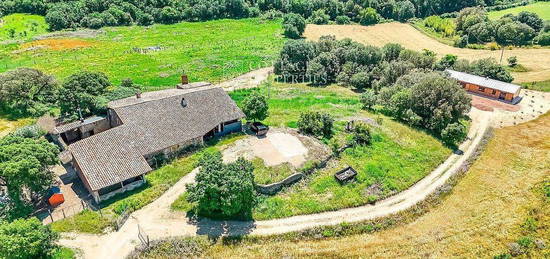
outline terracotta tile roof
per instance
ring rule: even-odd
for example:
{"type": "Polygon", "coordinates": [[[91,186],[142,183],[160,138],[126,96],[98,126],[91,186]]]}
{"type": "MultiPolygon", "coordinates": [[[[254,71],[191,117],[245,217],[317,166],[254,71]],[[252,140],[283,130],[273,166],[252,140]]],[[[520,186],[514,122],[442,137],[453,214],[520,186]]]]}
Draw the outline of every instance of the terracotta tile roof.
{"type": "Polygon", "coordinates": [[[477,85],[480,86],[497,90],[508,93],[516,94],[521,88],[521,87],[517,85],[496,80],[479,76],[457,71],[451,70],[446,70],[446,72],[450,74],[451,77],[459,81],[477,85]]]}
{"type": "Polygon", "coordinates": [[[142,94],[141,98],[131,97],[109,103],[109,107],[117,114],[124,124],[77,142],[68,147],[80,166],[83,173],[90,183],[92,190],[97,190],[150,171],[151,169],[143,157],[178,144],[203,136],[221,123],[243,118],[244,114],[222,88],[214,87],[202,87],[191,89],[172,89],[142,94]],[[185,100],[186,106],[182,106],[182,100],[185,100]]]}

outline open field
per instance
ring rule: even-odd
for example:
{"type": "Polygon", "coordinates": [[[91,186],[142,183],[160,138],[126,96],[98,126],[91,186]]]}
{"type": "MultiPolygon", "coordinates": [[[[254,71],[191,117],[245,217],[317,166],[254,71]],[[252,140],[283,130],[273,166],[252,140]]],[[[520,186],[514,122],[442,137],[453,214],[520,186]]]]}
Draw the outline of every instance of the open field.
{"type": "MultiPolygon", "coordinates": [[[[413,222],[371,234],[364,234],[335,238],[312,238],[305,240],[277,241],[278,237],[224,244],[220,242],[207,249],[203,257],[214,258],[261,258],[273,255],[297,258],[309,257],[320,258],[390,257],[425,258],[473,257],[491,258],[496,255],[508,253],[508,243],[528,240],[529,253],[528,258],[546,258],[549,254],[549,216],[550,146],[548,140],[550,136],[550,115],[548,114],[537,120],[517,126],[497,130],[495,136],[479,159],[441,203],[413,222]],[[537,249],[533,243],[534,240],[543,240],[546,244],[546,249],[537,249]]],[[[170,253],[163,249],[158,255],[170,257],[170,253]]]]}
{"type": "Polygon", "coordinates": [[[507,14],[512,14],[516,15],[521,12],[524,11],[533,12],[537,14],[544,20],[550,20],[550,2],[537,2],[528,5],[497,11],[493,11],[489,12],[489,17],[491,20],[495,20],[507,14]]]}
{"type": "Polygon", "coordinates": [[[48,27],[43,16],[36,15],[20,14],[12,14],[0,18],[0,42],[8,40],[27,40],[37,35],[42,34],[47,32],[48,27]]]}
{"type": "MultiPolygon", "coordinates": [[[[440,56],[447,54],[454,54],[469,60],[475,60],[490,57],[500,61],[501,51],[462,49],[453,47],[440,42],[420,32],[410,25],[401,23],[392,23],[380,24],[373,26],[347,25],[308,25],[304,34],[305,37],[312,40],[316,40],[320,37],[326,35],[334,35],[337,39],[350,38],[361,43],[382,46],[388,43],[400,43],[406,48],[420,51],[427,49],[434,51],[440,56]]],[[[506,62],[506,59],[511,56],[518,56],[518,62],[530,70],[529,72],[516,72],[512,73],[517,83],[528,82],[542,81],[550,79],[550,49],[514,49],[505,51],[503,61],[506,62]]]]}
{"type": "Polygon", "coordinates": [[[18,44],[0,45],[0,72],[19,67],[33,67],[54,75],[60,80],[80,69],[105,72],[114,84],[119,84],[123,78],[132,78],[134,82],[145,86],[145,90],[170,87],[178,83],[180,75],[184,70],[189,76],[191,81],[207,81],[216,82],[234,77],[261,67],[268,67],[278,54],[284,42],[280,21],[263,21],[259,19],[244,19],[240,20],[222,20],[192,23],[187,22],[170,25],[155,25],[148,27],[133,26],[129,27],[115,27],[103,28],[100,32],[88,31],[64,34],[60,37],[49,38],[18,44]]]}
{"type": "MultiPolygon", "coordinates": [[[[358,94],[348,89],[334,85],[324,88],[310,87],[302,84],[292,85],[275,83],[270,90],[270,115],[266,121],[270,126],[284,126],[295,127],[302,111],[311,110],[329,113],[337,120],[335,138],[344,140],[346,134],[342,131],[348,118],[379,120],[381,125],[373,126],[373,142],[371,146],[351,148],[342,153],[341,158],[330,163],[327,167],[312,174],[306,179],[274,196],[262,196],[253,214],[254,220],[262,220],[309,214],[358,206],[381,199],[406,189],[424,177],[446,159],[451,152],[438,140],[422,131],[413,129],[384,116],[362,112],[358,94]],[[353,166],[358,172],[357,181],[342,186],[334,179],[334,173],[348,166],[353,166]]],[[[239,104],[254,89],[233,91],[230,95],[239,104]]],[[[179,208],[185,209],[193,208],[181,198],[177,201],[179,208]]]]}

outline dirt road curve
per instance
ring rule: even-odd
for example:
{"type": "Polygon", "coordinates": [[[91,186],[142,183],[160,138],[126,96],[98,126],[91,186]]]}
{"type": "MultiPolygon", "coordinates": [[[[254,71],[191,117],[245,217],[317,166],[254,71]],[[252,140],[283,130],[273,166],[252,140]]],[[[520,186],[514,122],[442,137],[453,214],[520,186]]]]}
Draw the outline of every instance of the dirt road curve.
{"type": "MultiPolygon", "coordinates": [[[[382,46],[388,43],[400,43],[406,48],[420,51],[424,49],[428,49],[434,51],[440,55],[450,54],[454,54],[466,59],[473,60],[490,57],[500,60],[501,51],[478,50],[455,48],[442,43],[423,34],[410,25],[401,23],[387,23],[373,26],[347,25],[308,25],[304,34],[305,37],[312,40],[316,40],[320,37],[326,35],[334,35],[339,39],[350,38],[361,43],[382,46]]],[[[516,49],[512,50],[506,50],[504,54],[504,63],[509,56],[517,56],[520,63],[532,71],[528,72],[518,73],[513,73],[517,83],[524,82],[542,81],[550,79],[550,49],[516,49]]]]}
{"type": "Polygon", "coordinates": [[[76,234],[66,234],[60,242],[61,245],[77,248],[83,251],[85,258],[123,258],[135,248],[140,242],[138,238],[138,227],[152,239],[164,238],[174,236],[190,236],[199,234],[224,235],[233,235],[248,234],[265,235],[282,233],[301,230],[317,226],[338,224],[344,222],[354,222],[367,220],[388,215],[408,209],[432,193],[448,179],[458,171],[462,164],[474,151],[488,127],[490,113],[475,110],[472,116],[474,121],[469,135],[470,139],[460,147],[464,151],[464,155],[452,155],[441,165],[425,178],[407,190],[375,204],[341,210],[310,215],[298,216],[283,219],[254,222],[224,222],[205,220],[198,222],[190,222],[183,214],[170,212],[170,206],[185,189],[185,185],[193,181],[196,174],[196,170],[183,178],[158,199],[144,208],[134,213],[121,230],[104,235],[76,234]]]}

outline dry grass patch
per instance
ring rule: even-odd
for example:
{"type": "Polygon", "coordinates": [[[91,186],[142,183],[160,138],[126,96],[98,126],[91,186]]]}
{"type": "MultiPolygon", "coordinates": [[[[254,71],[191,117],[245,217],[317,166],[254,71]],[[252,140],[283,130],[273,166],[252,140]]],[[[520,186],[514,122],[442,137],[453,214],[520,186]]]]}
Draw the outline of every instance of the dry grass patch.
{"type": "MultiPolygon", "coordinates": [[[[325,35],[334,35],[337,39],[350,38],[361,43],[382,46],[388,43],[400,43],[406,48],[420,51],[427,49],[434,51],[440,56],[448,54],[454,54],[469,60],[474,60],[491,57],[500,60],[501,51],[463,49],[450,46],[440,42],[420,32],[410,25],[401,23],[390,23],[380,24],[373,26],[347,25],[308,25],[304,34],[305,37],[312,40],[316,40],[325,35]]],[[[542,81],[550,79],[550,49],[515,49],[505,51],[503,59],[505,61],[509,57],[516,56],[521,64],[530,70],[529,72],[512,72],[516,82],[527,82],[542,81]]]]}
{"type": "MultiPolygon", "coordinates": [[[[497,130],[494,138],[489,144],[485,152],[453,190],[438,206],[411,223],[376,233],[357,235],[341,238],[334,238],[297,242],[272,241],[234,245],[215,245],[207,252],[206,257],[221,258],[260,258],[274,255],[300,258],[307,257],[327,258],[386,257],[396,258],[400,257],[415,258],[425,257],[442,258],[454,257],[477,258],[486,258],[508,252],[509,244],[522,239],[525,234],[525,223],[532,213],[534,207],[548,210],[548,198],[542,197],[537,188],[541,187],[541,182],[550,180],[550,113],[537,120],[517,126],[497,130]]],[[[542,226],[536,232],[536,238],[542,239],[546,244],[546,249],[533,248],[528,256],[535,258],[543,258],[549,254],[549,228],[542,226]]]]}

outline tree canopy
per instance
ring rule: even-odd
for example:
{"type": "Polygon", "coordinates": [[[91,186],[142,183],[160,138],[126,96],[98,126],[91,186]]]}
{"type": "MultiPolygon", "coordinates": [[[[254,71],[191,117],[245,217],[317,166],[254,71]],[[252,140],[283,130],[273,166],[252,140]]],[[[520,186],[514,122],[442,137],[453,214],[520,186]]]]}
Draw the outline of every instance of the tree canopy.
{"type": "Polygon", "coordinates": [[[62,116],[69,120],[74,120],[79,118],[81,113],[83,117],[84,117],[94,114],[104,113],[107,100],[101,96],[107,93],[107,88],[111,85],[106,75],[100,72],[80,71],[68,77],[60,89],[59,102],[62,116]]]}
{"type": "Polygon", "coordinates": [[[59,235],[51,230],[50,226],[44,225],[36,218],[29,219],[18,219],[10,223],[4,222],[0,225],[0,257],[8,259],[48,258],[52,257],[54,250],[58,247],[55,243],[59,237],[59,235]]]}
{"type": "Polygon", "coordinates": [[[11,218],[25,216],[30,212],[30,199],[36,195],[40,195],[50,187],[53,181],[54,174],[47,168],[58,163],[57,155],[59,152],[57,146],[48,142],[45,138],[30,135],[12,134],[0,139],[0,186],[7,188],[8,202],[4,204],[4,207],[0,207],[0,218],[11,218]]]}
{"type": "Polygon", "coordinates": [[[200,215],[221,218],[249,218],[255,201],[255,194],[254,177],[253,172],[254,168],[251,163],[241,158],[232,163],[224,164],[222,160],[222,156],[220,152],[206,152],[201,158],[199,162],[200,170],[196,177],[196,183],[188,186],[188,201],[197,204],[197,210],[200,215]]]}
{"type": "Polygon", "coordinates": [[[242,105],[242,109],[246,116],[247,120],[257,121],[261,121],[266,119],[268,115],[268,108],[267,98],[261,94],[257,91],[253,91],[251,94],[244,99],[242,105]]]}
{"type": "Polygon", "coordinates": [[[51,108],[56,101],[57,95],[58,85],[55,79],[51,76],[45,74],[41,71],[29,68],[20,68],[0,74],[0,102],[1,108],[13,115],[18,116],[41,116],[51,108]]]}

